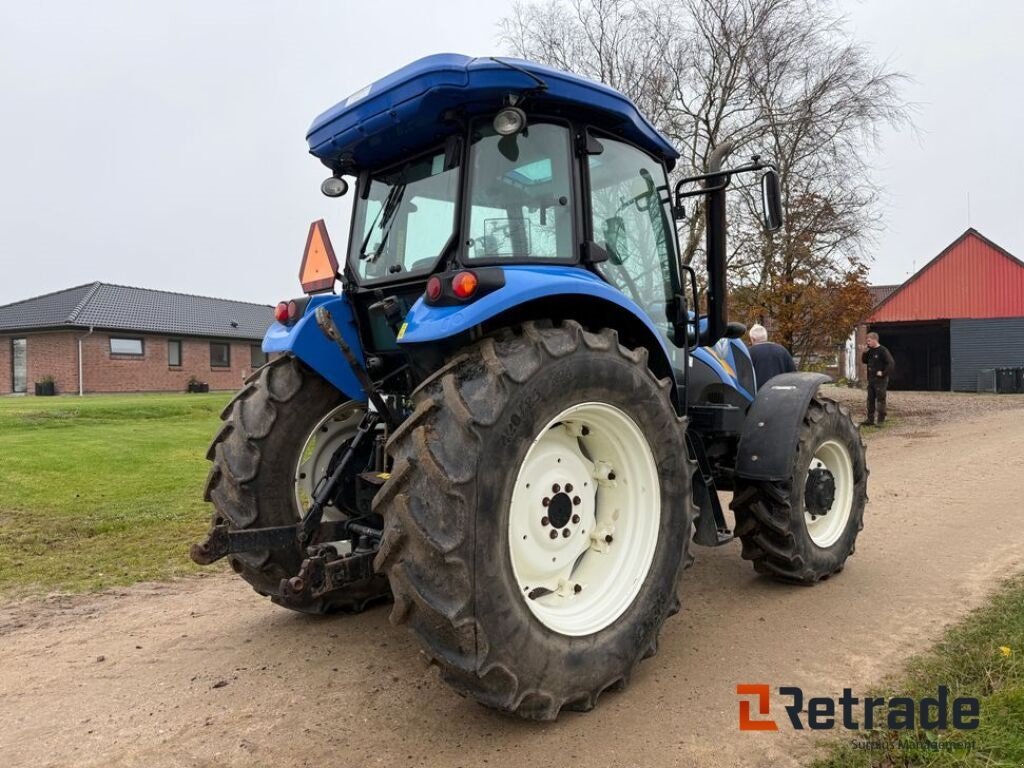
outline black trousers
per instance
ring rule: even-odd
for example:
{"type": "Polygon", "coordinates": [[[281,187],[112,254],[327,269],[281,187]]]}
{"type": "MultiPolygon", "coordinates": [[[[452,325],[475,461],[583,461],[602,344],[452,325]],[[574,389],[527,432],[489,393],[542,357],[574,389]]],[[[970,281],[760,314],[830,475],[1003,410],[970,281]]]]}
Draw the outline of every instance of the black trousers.
{"type": "Polygon", "coordinates": [[[887,409],[886,396],[887,398],[888,376],[880,377],[875,376],[869,379],[867,390],[867,421],[875,421],[876,407],[877,407],[878,422],[883,422],[886,417],[887,409]]]}

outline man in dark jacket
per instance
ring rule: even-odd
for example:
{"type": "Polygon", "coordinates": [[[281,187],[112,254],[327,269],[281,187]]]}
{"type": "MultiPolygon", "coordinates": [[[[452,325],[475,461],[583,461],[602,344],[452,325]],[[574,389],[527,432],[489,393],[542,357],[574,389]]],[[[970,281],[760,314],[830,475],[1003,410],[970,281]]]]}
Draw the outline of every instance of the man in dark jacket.
{"type": "Polygon", "coordinates": [[[749,350],[755,373],[757,388],[761,387],[772,377],[782,373],[795,372],[796,368],[793,358],[787,350],[781,345],[767,341],[767,331],[761,324],[755,324],[750,328],[749,333],[752,344],[749,350]]]}
{"type": "Polygon", "coordinates": [[[867,366],[867,419],[861,425],[868,426],[876,425],[875,416],[877,403],[877,425],[881,426],[885,422],[887,412],[886,401],[889,377],[894,367],[894,360],[890,352],[880,344],[878,334],[874,332],[869,332],[866,339],[867,348],[862,355],[861,362],[867,366]]]}

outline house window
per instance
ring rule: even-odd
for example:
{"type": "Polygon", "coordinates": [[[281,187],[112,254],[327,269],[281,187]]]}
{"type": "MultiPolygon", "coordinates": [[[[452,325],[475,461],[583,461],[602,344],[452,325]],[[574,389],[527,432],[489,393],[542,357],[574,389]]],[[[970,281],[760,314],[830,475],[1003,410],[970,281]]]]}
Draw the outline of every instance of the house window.
{"type": "Polygon", "coordinates": [[[25,393],[27,389],[27,340],[24,338],[15,338],[11,340],[12,352],[12,391],[15,393],[25,393]]]}
{"type": "Polygon", "coordinates": [[[140,338],[126,338],[110,337],[110,353],[113,355],[143,357],[143,340],[140,338]]]}
{"type": "Polygon", "coordinates": [[[254,370],[266,364],[267,360],[267,355],[263,351],[261,345],[250,345],[251,361],[251,366],[254,370]]]}
{"type": "Polygon", "coordinates": [[[168,363],[169,367],[180,367],[182,364],[182,341],[173,339],[168,341],[168,363]]]}
{"type": "Polygon", "coordinates": [[[212,368],[225,368],[230,367],[230,344],[223,342],[210,342],[210,364],[212,368]]]}

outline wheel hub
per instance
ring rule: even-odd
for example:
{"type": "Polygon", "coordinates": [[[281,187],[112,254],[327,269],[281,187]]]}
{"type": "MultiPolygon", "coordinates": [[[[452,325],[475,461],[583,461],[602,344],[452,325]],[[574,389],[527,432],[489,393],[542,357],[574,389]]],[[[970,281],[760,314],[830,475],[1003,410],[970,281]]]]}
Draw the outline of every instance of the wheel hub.
{"type": "MultiPolygon", "coordinates": [[[[573,515],[573,501],[566,492],[559,492],[549,500],[545,497],[545,501],[550,501],[547,505],[547,515],[549,519],[549,524],[557,529],[565,528],[575,516],[575,522],[579,522],[579,515],[573,515]]],[[[581,502],[580,497],[576,497],[576,503],[578,506],[581,502]]]]}
{"type": "Polygon", "coordinates": [[[852,511],[854,495],[854,479],[852,459],[847,448],[836,440],[827,440],[818,446],[810,462],[804,488],[804,518],[810,538],[817,547],[826,548],[833,546],[844,533],[852,511]]]}
{"type": "Polygon", "coordinates": [[[625,412],[604,403],[586,403],[568,409],[547,425],[533,441],[520,467],[509,512],[509,547],[513,570],[522,595],[531,610],[547,627],[566,635],[588,635],[610,624],[632,603],[649,569],[657,542],[660,514],[660,489],[654,457],[641,431],[625,412]]]}
{"type": "Polygon", "coordinates": [[[805,487],[805,500],[808,512],[815,517],[822,516],[828,513],[834,502],[836,489],[834,475],[826,468],[813,468],[809,471],[805,487]]]}

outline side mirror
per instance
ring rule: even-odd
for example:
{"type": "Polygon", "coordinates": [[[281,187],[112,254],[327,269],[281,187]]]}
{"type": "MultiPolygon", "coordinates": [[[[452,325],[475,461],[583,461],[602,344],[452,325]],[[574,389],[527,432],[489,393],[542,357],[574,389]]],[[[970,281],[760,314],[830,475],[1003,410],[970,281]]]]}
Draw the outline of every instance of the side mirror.
{"type": "Polygon", "coordinates": [[[773,232],[779,229],[783,222],[780,178],[778,172],[773,169],[769,169],[763,175],[761,181],[763,220],[764,226],[767,231],[773,232]]]}

